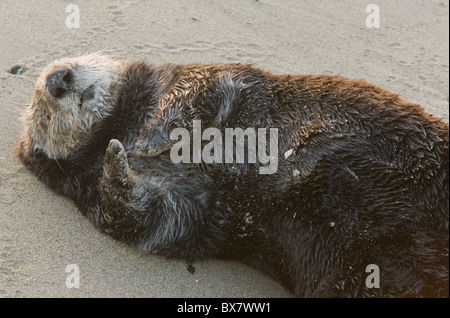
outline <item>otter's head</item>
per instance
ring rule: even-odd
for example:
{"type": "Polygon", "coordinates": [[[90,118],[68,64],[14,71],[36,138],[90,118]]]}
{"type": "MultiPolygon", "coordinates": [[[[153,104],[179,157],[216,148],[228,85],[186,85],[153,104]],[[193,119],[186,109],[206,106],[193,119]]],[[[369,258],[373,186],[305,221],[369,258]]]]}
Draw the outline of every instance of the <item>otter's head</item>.
{"type": "Polygon", "coordinates": [[[52,159],[65,158],[83,144],[83,140],[88,136],[92,126],[110,114],[116,102],[119,82],[121,77],[121,63],[101,54],[93,54],[74,58],[68,58],[57,60],[46,68],[37,81],[32,102],[25,117],[26,127],[25,141],[30,150],[42,150],[52,159]]]}

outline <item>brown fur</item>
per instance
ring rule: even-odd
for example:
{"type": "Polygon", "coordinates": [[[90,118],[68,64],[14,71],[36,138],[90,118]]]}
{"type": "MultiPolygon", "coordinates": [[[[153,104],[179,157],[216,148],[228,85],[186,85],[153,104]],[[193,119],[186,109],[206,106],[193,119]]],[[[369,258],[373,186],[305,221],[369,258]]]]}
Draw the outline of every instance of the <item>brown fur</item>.
{"type": "Polygon", "coordinates": [[[47,110],[54,121],[78,123],[78,114],[68,121],[65,109],[75,109],[91,82],[54,97],[57,85],[43,77],[37,87],[26,129],[18,148],[18,157],[50,187],[74,200],[82,212],[102,231],[148,252],[192,261],[209,257],[221,257],[241,260],[280,280],[299,297],[448,297],[448,174],[449,126],[417,105],[408,103],[397,95],[367,83],[333,76],[276,76],[247,65],[231,64],[176,66],[153,66],[143,62],[114,64],[119,68],[102,67],[95,58],[81,58],[88,63],[80,69],[74,59],[50,66],[44,75],[71,68],[78,76],[65,85],[77,87],[84,78],[90,78],[98,66],[111,85],[95,93],[92,101],[84,104],[80,114],[87,114],[97,105],[105,105],[107,110],[75,129],[73,133],[61,128],[63,138],[54,139],[57,130],[47,131],[38,124],[47,110]],[[201,119],[203,128],[278,128],[278,170],[275,174],[263,175],[258,173],[259,164],[173,164],[168,151],[173,144],[169,137],[170,131],[177,127],[192,128],[193,119],[201,119]],[[381,288],[369,289],[365,283],[369,263],[378,265],[381,272],[381,288]]]}

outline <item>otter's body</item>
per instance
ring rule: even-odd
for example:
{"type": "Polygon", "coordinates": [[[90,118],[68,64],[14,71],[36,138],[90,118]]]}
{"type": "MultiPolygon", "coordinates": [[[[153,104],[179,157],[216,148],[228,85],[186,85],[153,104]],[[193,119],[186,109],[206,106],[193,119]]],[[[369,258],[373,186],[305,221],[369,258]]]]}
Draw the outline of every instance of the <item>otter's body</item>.
{"type": "Polygon", "coordinates": [[[246,65],[153,66],[142,62],[117,64],[106,70],[100,65],[109,63],[101,55],[86,59],[65,60],[49,67],[38,83],[27,121],[27,129],[18,147],[19,158],[50,187],[74,200],[82,212],[100,229],[147,252],[193,261],[209,257],[236,258],[254,266],[284,283],[298,296],[396,297],[421,296],[448,296],[448,194],[448,152],[449,134],[448,125],[423,111],[420,106],[408,104],[397,96],[367,83],[329,76],[275,76],[246,65]],[[278,128],[278,170],[272,174],[259,174],[258,163],[209,164],[203,163],[173,163],[168,151],[173,145],[168,135],[175,128],[192,128],[193,120],[201,120],[203,128],[278,128]],[[380,287],[368,288],[366,282],[371,264],[377,265],[380,272],[380,287]],[[96,108],[95,116],[88,112],[96,108]],[[66,113],[72,118],[68,124],[66,113]]]}

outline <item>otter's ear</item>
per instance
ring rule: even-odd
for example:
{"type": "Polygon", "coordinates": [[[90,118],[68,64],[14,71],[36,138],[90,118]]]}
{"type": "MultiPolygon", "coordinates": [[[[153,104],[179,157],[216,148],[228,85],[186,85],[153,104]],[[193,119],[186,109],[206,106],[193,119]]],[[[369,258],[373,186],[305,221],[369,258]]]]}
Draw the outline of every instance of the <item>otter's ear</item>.
{"type": "Polygon", "coordinates": [[[170,128],[160,124],[150,123],[143,129],[138,140],[136,144],[136,151],[138,155],[143,156],[149,156],[151,157],[156,156],[165,151],[171,148],[174,143],[170,139],[170,128]]]}

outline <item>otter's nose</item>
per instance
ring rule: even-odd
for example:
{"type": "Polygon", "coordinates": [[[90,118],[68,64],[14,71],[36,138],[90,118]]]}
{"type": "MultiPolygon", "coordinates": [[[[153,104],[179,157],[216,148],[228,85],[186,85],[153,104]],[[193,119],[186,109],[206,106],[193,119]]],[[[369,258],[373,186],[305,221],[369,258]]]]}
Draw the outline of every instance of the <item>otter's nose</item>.
{"type": "Polygon", "coordinates": [[[68,91],[72,88],[72,82],[73,78],[71,70],[61,70],[49,75],[47,78],[47,83],[49,91],[52,96],[56,98],[60,98],[68,91]]]}

